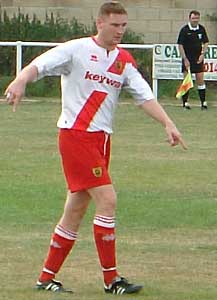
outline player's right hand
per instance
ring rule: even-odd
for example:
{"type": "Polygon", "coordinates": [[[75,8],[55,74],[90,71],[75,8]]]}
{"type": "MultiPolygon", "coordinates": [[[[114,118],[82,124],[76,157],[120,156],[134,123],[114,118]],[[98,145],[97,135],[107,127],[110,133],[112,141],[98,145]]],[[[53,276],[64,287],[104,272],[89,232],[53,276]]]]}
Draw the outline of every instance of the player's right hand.
{"type": "Polygon", "coordinates": [[[22,83],[22,81],[16,80],[16,79],[10,83],[6,90],[4,94],[6,96],[6,100],[9,105],[12,105],[12,111],[15,112],[17,106],[21,100],[24,94],[25,90],[25,84],[22,83]]]}

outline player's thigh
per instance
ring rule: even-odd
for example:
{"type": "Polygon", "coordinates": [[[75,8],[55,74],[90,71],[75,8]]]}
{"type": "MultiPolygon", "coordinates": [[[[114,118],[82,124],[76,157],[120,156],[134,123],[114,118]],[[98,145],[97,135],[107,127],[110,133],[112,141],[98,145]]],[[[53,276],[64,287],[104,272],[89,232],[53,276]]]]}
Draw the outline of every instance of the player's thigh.
{"type": "Polygon", "coordinates": [[[88,192],[84,191],[73,192],[69,191],[68,191],[66,200],[64,208],[64,211],[69,212],[69,213],[75,211],[85,211],[88,206],[91,198],[88,192]]]}
{"type": "Polygon", "coordinates": [[[65,229],[73,231],[78,231],[79,226],[85,214],[90,202],[90,195],[85,191],[81,191],[73,193],[69,191],[68,191],[63,214],[60,220],[60,223],[65,229]]]}
{"type": "Polygon", "coordinates": [[[96,213],[99,214],[107,216],[114,216],[116,207],[117,199],[116,193],[112,184],[107,184],[109,185],[104,185],[88,189],[88,192],[95,203],[96,207],[96,213]]]}

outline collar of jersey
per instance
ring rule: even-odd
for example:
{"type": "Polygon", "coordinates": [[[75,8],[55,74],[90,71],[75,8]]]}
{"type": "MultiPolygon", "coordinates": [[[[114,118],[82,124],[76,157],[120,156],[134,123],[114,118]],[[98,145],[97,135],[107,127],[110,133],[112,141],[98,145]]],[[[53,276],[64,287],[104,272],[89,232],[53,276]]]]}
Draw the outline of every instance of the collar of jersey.
{"type": "Polygon", "coordinates": [[[188,25],[191,31],[192,29],[194,31],[199,30],[199,25],[198,23],[197,27],[192,27],[190,23],[189,21],[188,25]]]}
{"type": "Polygon", "coordinates": [[[109,53],[117,50],[118,47],[116,46],[114,49],[110,50],[107,49],[101,46],[98,42],[96,38],[96,36],[91,36],[92,39],[95,44],[104,51],[109,52],[109,53]]]}

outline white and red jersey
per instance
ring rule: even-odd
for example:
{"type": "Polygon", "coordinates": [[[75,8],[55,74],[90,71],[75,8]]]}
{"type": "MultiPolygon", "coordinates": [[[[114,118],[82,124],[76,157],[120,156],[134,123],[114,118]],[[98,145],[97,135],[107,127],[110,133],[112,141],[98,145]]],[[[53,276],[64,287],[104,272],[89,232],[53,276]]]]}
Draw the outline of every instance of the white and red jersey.
{"type": "Polygon", "coordinates": [[[93,37],[88,37],[69,41],[49,50],[33,60],[31,64],[36,66],[38,70],[38,79],[46,76],[61,75],[62,105],[62,111],[57,126],[61,128],[69,128],[87,131],[104,131],[108,133],[112,133],[112,122],[116,105],[118,101],[121,89],[123,88],[130,92],[138,104],[142,104],[143,102],[154,98],[153,94],[150,87],[137,70],[135,61],[129,52],[118,47],[111,51],[108,51],[98,45],[93,37]]]}

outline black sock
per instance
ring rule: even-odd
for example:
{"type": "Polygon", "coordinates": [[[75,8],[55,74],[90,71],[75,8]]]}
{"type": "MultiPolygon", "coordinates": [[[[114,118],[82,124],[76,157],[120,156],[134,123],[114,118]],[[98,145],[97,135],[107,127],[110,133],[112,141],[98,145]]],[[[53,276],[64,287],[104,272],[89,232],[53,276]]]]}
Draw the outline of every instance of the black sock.
{"type": "Polygon", "coordinates": [[[204,102],[205,102],[206,90],[207,89],[198,89],[198,93],[200,98],[201,104],[202,106],[204,102]]]}
{"type": "Polygon", "coordinates": [[[183,106],[184,108],[185,106],[185,104],[188,100],[189,95],[189,91],[188,91],[182,96],[183,106]]]}

